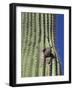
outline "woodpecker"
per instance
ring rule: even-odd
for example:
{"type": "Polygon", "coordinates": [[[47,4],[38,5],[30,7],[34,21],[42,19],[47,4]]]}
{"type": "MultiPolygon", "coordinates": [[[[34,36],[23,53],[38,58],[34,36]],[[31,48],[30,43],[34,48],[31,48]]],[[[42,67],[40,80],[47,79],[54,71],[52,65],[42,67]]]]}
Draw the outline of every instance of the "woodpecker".
{"type": "Polygon", "coordinates": [[[44,57],[45,58],[52,57],[50,58],[55,58],[55,56],[52,52],[52,48],[51,47],[49,48],[45,48],[43,49],[44,57]]]}

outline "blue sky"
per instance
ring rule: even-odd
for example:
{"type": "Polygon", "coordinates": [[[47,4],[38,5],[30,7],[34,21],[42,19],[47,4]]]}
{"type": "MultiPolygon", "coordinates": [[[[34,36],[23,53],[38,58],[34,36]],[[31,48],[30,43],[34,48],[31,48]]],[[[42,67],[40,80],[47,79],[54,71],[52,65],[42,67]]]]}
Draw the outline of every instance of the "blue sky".
{"type": "Polygon", "coordinates": [[[57,14],[56,17],[56,45],[58,54],[60,58],[60,60],[62,67],[62,74],[64,74],[64,15],[62,14],[57,14]]]}

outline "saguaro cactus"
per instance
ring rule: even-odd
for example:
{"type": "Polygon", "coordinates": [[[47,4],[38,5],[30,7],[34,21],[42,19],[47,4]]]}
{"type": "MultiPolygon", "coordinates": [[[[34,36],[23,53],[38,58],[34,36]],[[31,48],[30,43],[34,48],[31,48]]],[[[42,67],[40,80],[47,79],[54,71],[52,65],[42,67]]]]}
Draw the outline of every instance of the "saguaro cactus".
{"type": "Polygon", "coordinates": [[[54,14],[42,13],[34,13],[22,12],[21,15],[21,77],[29,77],[42,76],[46,76],[61,75],[61,67],[59,59],[55,46],[55,36],[56,32],[55,27],[55,23],[56,21],[55,16],[54,14]],[[45,49],[46,48],[51,48],[51,50],[52,54],[56,57],[52,58],[51,56],[46,58],[44,58],[43,49],[45,49]]]}

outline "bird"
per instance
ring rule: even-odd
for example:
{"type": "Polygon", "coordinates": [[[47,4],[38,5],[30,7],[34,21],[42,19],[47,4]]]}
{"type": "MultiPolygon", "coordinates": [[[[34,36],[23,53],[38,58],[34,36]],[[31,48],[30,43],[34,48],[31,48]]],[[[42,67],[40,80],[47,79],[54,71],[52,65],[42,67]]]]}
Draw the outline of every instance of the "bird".
{"type": "Polygon", "coordinates": [[[44,48],[44,50],[43,48],[44,58],[52,57],[50,58],[55,58],[55,56],[52,52],[52,47],[48,47],[50,48],[44,48]]]}
{"type": "MultiPolygon", "coordinates": [[[[56,58],[56,54],[55,56],[52,52],[52,47],[48,47],[50,48],[45,48],[43,49],[44,57],[44,65],[46,62],[46,58],[52,58],[49,60],[53,60],[51,59],[56,58]]],[[[52,62],[50,61],[47,63],[50,64],[52,62]]]]}

